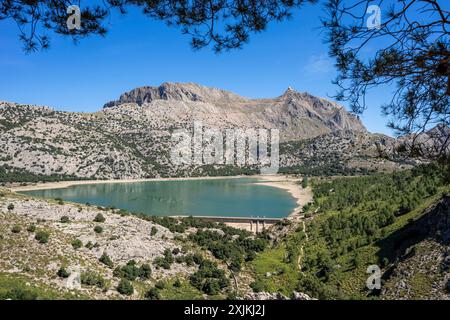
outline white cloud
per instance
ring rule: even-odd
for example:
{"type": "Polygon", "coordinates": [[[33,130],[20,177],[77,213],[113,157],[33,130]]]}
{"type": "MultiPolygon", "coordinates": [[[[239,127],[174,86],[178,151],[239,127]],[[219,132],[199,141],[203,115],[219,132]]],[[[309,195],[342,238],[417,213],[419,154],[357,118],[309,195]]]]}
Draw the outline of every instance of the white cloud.
{"type": "Polygon", "coordinates": [[[308,61],[304,67],[304,70],[309,73],[315,73],[313,74],[322,73],[327,73],[332,71],[333,69],[333,62],[331,58],[330,58],[325,54],[321,54],[319,55],[314,55],[310,57],[308,61]]]}

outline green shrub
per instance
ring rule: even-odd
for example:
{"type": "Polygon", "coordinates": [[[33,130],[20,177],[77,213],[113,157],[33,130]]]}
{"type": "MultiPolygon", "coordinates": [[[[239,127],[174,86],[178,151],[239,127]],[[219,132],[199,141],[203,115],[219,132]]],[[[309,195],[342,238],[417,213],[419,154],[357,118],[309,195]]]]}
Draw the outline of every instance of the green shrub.
{"type": "Polygon", "coordinates": [[[95,226],[94,229],[94,231],[98,234],[102,233],[103,232],[103,228],[99,226],[95,226]]]}
{"type": "Polygon", "coordinates": [[[9,290],[5,293],[0,293],[0,300],[4,300],[8,299],[13,300],[36,300],[38,297],[37,293],[27,289],[18,288],[14,288],[9,290]]]}
{"type": "Polygon", "coordinates": [[[150,279],[152,270],[151,269],[150,265],[146,264],[142,264],[140,270],[141,268],[140,276],[141,278],[146,279],[150,279]]]}
{"type": "Polygon", "coordinates": [[[60,218],[60,222],[63,223],[68,223],[70,222],[70,218],[67,216],[63,216],[60,218]]]}
{"type": "Polygon", "coordinates": [[[119,283],[117,289],[118,292],[124,295],[132,295],[134,291],[133,287],[130,281],[125,279],[122,279],[119,283]]]}
{"type": "Polygon", "coordinates": [[[100,262],[104,264],[110,268],[114,267],[113,266],[113,263],[111,259],[107,254],[105,251],[99,259],[100,262]]]}
{"type": "Polygon", "coordinates": [[[152,226],[151,230],[150,235],[153,236],[157,234],[158,230],[155,226],[152,226]]]}
{"type": "Polygon", "coordinates": [[[13,205],[12,203],[8,205],[7,209],[10,211],[14,210],[14,203],[13,205]]]}
{"type": "Polygon", "coordinates": [[[20,233],[21,231],[21,227],[18,225],[14,225],[11,230],[12,233],[20,233]]]}
{"type": "Polygon", "coordinates": [[[106,219],[105,218],[101,213],[99,213],[95,216],[94,220],[95,222],[99,222],[100,223],[105,222],[106,219]]]}
{"type": "Polygon", "coordinates": [[[301,185],[303,189],[307,188],[308,186],[308,178],[305,176],[302,181],[301,185]]]}
{"type": "Polygon", "coordinates": [[[32,224],[28,226],[27,229],[28,232],[35,232],[36,228],[37,227],[33,224],[32,224]]]}
{"type": "Polygon", "coordinates": [[[256,291],[256,293],[264,291],[265,289],[264,283],[260,281],[255,281],[250,284],[250,286],[255,293],[256,291]]]}
{"type": "Polygon", "coordinates": [[[115,277],[122,278],[132,281],[133,281],[137,278],[145,279],[149,279],[151,275],[151,269],[149,265],[147,264],[143,264],[139,268],[134,260],[130,260],[127,264],[121,267],[117,267],[114,271],[113,274],[115,277]]]}
{"type": "Polygon", "coordinates": [[[43,244],[47,243],[50,235],[48,235],[50,234],[46,231],[41,230],[36,233],[35,238],[39,243],[43,244]]]}
{"type": "Polygon", "coordinates": [[[74,239],[76,240],[73,240],[71,244],[73,245],[71,246],[75,249],[78,249],[82,247],[83,245],[82,241],[78,239],[74,239]]]}
{"type": "Polygon", "coordinates": [[[160,300],[161,298],[159,291],[157,288],[153,287],[146,292],[144,297],[149,300],[160,300]]]}
{"type": "Polygon", "coordinates": [[[206,278],[204,285],[203,283],[202,291],[209,295],[216,295],[220,293],[220,287],[219,280],[210,278],[208,278],[207,280],[206,278]]]}
{"type": "Polygon", "coordinates": [[[159,282],[156,282],[155,287],[158,289],[164,289],[166,285],[165,282],[161,281],[157,281],[159,282]]]}
{"type": "Polygon", "coordinates": [[[58,271],[57,273],[58,277],[63,278],[68,278],[70,274],[64,267],[61,267],[58,271]]]}
{"type": "Polygon", "coordinates": [[[179,288],[182,286],[181,281],[178,279],[177,278],[173,284],[174,287],[179,288]]]}
{"type": "Polygon", "coordinates": [[[80,278],[82,284],[92,286],[96,286],[100,288],[104,287],[106,283],[103,277],[100,275],[92,271],[88,271],[81,273],[80,278]]]}
{"type": "Polygon", "coordinates": [[[88,243],[84,246],[90,250],[93,248],[94,248],[94,244],[90,241],[88,241],[88,243]]]}

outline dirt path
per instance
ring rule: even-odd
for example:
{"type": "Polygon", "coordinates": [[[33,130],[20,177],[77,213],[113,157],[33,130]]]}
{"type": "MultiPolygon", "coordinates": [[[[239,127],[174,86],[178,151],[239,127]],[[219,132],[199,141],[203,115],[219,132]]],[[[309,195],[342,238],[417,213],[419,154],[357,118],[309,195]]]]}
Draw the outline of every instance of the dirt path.
{"type": "MultiPolygon", "coordinates": [[[[300,249],[300,253],[297,260],[297,264],[300,271],[302,273],[301,261],[304,255],[304,246],[301,246],[300,249]]],[[[305,235],[306,242],[307,241],[309,241],[309,237],[306,231],[306,226],[304,221],[302,221],[303,228],[303,232],[305,235]]]]}

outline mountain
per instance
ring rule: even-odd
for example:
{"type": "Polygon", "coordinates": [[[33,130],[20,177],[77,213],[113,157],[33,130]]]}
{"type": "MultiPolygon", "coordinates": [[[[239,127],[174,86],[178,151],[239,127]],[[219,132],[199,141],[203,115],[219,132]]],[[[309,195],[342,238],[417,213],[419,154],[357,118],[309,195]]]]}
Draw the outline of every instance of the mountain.
{"type": "Polygon", "coordinates": [[[282,141],[304,139],[335,131],[346,130],[366,132],[365,128],[359,119],[345,110],[342,106],[324,99],[315,97],[307,93],[299,93],[289,87],[280,97],[268,99],[248,99],[227,91],[202,86],[192,83],[164,83],[158,87],[143,87],[135,89],[121,95],[119,99],[105,104],[104,108],[114,108],[139,107],[151,117],[158,119],[163,116],[173,121],[179,121],[189,126],[194,120],[201,121],[208,126],[225,128],[226,127],[255,128],[278,128],[281,132],[282,141]]]}
{"type": "Polygon", "coordinates": [[[414,155],[418,155],[430,158],[438,158],[444,155],[450,156],[450,128],[442,123],[426,131],[408,135],[398,138],[398,146],[405,151],[414,155]]]}
{"type": "Polygon", "coordinates": [[[304,173],[327,172],[334,174],[354,173],[363,170],[373,170],[395,168],[399,164],[391,158],[395,140],[390,137],[368,133],[358,118],[350,114],[341,106],[333,102],[304,93],[297,92],[290,88],[280,96],[272,99],[248,99],[226,91],[193,84],[165,83],[158,87],[141,87],[124,94],[116,101],[107,103],[102,110],[94,113],[84,113],[56,111],[48,107],[0,102],[0,175],[3,181],[38,180],[52,175],[55,179],[70,178],[96,178],[101,179],[199,175],[225,175],[255,172],[223,165],[205,166],[173,166],[169,155],[174,145],[170,138],[174,129],[192,130],[194,121],[199,121],[206,127],[222,129],[237,128],[242,129],[257,128],[280,129],[281,166],[287,173],[291,167],[304,173]]]}

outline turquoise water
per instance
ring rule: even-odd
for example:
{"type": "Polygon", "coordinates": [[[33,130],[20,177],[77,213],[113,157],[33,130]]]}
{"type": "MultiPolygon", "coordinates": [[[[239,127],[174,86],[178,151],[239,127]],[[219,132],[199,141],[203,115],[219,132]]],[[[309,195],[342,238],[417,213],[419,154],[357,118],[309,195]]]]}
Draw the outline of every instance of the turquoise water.
{"type": "Polygon", "coordinates": [[[77,185],[61,189],[39,190],[21,192],[28,195],[46,198],[60,198],[67,201],[120,208],[133,212],[137,212],[150,215],[167,216],[180,215],[248,217],[252,216],[281,218],[289,215],[296,206],[296,201],[287,191],[277,188],[254,184],[259,180],[251,178],[244,178],[226,179],[170,181],[157,181],[122,183],[112,183],[77,185]]]}

